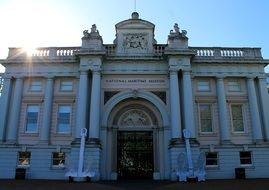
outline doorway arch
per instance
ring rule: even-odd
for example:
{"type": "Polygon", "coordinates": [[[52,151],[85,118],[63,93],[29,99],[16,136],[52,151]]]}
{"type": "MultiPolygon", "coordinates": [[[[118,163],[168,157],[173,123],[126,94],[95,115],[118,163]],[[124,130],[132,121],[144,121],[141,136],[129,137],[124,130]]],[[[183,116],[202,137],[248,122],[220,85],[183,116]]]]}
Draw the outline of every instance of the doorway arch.
{"type": "Polygon", "coordinates": [[[102,171],[102,175],[104,179],[115,180],[119,178],[118,156],[119,152],[118,151],[118,133],[122,136],[124,132],[133,132],[133,134],[137,134],[137,132],[142,132],[138,138],[142,138],[142,136],[146,134],[150,136],[152,133],[152,151],[153,158],[152,179],[169,179],[169,158],[168,145],[170,137],[170,131],[168,125],[168,118],[166,106],[157,96],[149,92],[139,91],[134,93],[133,91],[126,91],[113,96],[107,103],[104,108],[103,112],[101,132],[102,152],[102,165],[101,163],[102,171]]]}

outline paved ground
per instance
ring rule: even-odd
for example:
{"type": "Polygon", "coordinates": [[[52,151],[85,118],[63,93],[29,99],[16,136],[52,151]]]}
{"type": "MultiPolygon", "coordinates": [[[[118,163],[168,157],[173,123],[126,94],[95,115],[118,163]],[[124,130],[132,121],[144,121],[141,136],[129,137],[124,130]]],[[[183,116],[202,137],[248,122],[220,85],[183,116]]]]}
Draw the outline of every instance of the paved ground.
{"type": "Polygon", "coordinates": [[[77,183],[69,183],[68,181],[36,180],[0,180],[0,190],[149,190],[153,189],[160,190],[269,190],[269,179],[249,179],[247,180],[209,180],[205,182],[180,182],[162,181],[140,180],[114,181],[115,182],[107,181],[99,182],[77,183]]]}

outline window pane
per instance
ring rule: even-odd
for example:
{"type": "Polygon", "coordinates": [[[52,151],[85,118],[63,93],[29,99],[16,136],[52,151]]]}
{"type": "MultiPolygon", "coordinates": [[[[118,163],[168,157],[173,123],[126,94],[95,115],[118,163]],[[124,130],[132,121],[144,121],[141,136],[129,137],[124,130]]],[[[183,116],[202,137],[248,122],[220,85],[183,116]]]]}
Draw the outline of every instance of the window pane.
{"type": "Polygon", "coordinates": [[[67,105],[59,105],[58,110],[58,116],[57,121],[58,123],[57,128],[57,132],[62,133],[69,133],[70,131],[70,120],[71,110],[71,106],[67,105]]]}
{"type": "Polygon", "coordinates": [[[53,154],[53,158],[52,162],[53,166],[63,166],[65,163],[65,153],[61,152],[54,152],[53,154]]]}
{"type": "Polygon", "coordinates": [[[73,89],[73,82],[71,81],[61,81],[60,86],[60,90],[63,91],[72,91],[73,89]]]}
{"type": "Polygon", "coordinates": [[[41,81],[32,81],[30,86],[30,90],[33,91],[41,91],[42,87],[42,85],[41,81]]]}
{"type": "Polygon", "coordinates": [[[30,161],[31,153],[29,152],[18,152],[18,165],[30,165],[30,161]]]}
{"type": "Polygon", "coordinates": [[[251,165],[252,164],[252,160],[251,153],[250,151],[242,151],[244,152],[240,152],[240,164],[243,165],[251,165]]]}
{"type": "Polygon", "coordinates": [[[228,90],[231,91],[237,91],[237,92],[241,90],[241,86],[239,81],[228,81],[228,90]]]}
{"type": "Polygon", "coordinates": [[[242,105],[233,105],[231,106],[232,112],[232,117],[233,131],[236,132],[244,132],[243,114],[242,111],[242,105]]]}
{"type": "Polygon", "coordinates": [[[38,121],[38,117],[39,107],[38,105],[29,105],[27,106],[26,121],[26,132],[37,132],[38,121]]]}
{"type": "Polygon", "coordinates": [[[212,120],[211,105],[209,104],[200,104],[199,107],[200,114],[200,118],[201,132],[213,132],[212,125],[212,120]]]}
{"type": "Polygon", "coordinates": [[[209,91],[210,90],[209,81],[198,81],[197,86],[198,91],[209,91]]]}
{"type": "Polygon", "coordinates": [[[206,165],[209,166],[217,166],[218,164],[218,153],[214,152],[207,152],[206,155],[206,165]]]}

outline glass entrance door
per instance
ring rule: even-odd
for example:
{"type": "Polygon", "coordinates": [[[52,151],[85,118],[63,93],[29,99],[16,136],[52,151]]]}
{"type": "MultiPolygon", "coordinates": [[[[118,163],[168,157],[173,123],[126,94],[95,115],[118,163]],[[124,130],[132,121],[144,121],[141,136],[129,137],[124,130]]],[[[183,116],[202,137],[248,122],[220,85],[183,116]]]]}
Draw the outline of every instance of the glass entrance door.
{"type": "Polygon", "coordinates": [[[118,177],[122,179],[152,179],[153,177],[153,137],[152,132],[146,131],[137,131],[133,132],[119,131],[117,137],[117,167],[118,177]]]}

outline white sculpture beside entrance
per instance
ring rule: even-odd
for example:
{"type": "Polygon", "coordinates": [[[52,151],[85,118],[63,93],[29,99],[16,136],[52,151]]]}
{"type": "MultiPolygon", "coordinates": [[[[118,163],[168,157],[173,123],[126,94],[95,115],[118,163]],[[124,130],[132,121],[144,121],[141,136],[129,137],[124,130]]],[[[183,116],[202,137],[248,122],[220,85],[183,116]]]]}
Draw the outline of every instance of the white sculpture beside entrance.
{"type": "Polygon", "coordinates": [[[65,176],[66,176],[73,179],[72,180],[80,182],[85,181],[88,179],[86,178],[91,178],[95,176],[95,172],[91,171],[83,171],[84,159],[85,141],[85,139],[87,135],[87,130],[86,128],[82,128],[81,131],[81,140],[79,156],[78,169],[77,171],[71,169],[67,172],[65,176]]]}
{"type": "Polygon", "coordinates": [[[189,130],[184,128],[183,133],[185,140],[186,152],[186,156],[185,153],[180,153],[178,157],[178,169],[176,173],[177,177],[178,177],[179,181],[187,181],[187,178],[192,179],[197,178],[199,182],[200,181],[205,181],[205,156],[203,152],[201,152],[198,158],[196,165],[196,167],[193,167],[193,164],[191,150],[189,139],[191,135],[189,130]]]}

